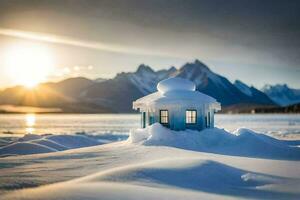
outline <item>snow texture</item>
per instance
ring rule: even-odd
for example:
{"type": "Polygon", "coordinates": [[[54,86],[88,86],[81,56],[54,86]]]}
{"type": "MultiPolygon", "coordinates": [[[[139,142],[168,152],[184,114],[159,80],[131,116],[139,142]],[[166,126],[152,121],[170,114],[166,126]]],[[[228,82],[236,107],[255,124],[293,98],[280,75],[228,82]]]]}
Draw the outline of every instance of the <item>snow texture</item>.
{"type": "Polygon", "coordinates": [[[158,92],[153,93],[139,99],[132,103],[134,109],[140,108],[145,109],[150,105],[156,106],[168,104],[168,105],[173,104],[177,104],[181,106],[191,106],[195,107],[195,105],[210,104],[216,104],[214,106],[217,110],[220,109],[220,104],[213,98],[198,91],[195,91],[195,84],[187,79],[177,78],[169,78],[158,83],[157,88],[158,92]]]}
{"type": "Polygon", "coordinates": [[[17,141],[10,144],[4,146],[0,148],[0,157],[15,155],[22,155],[31,154],[46,153],[66,150],[69,149],[79,148],[84,147],[98,145],[103,143],[97,141],[91,138],[81,135],[47,135],[43,136],[31,134],[28,134],[21,138],[17,141]]]}
{"type": "Polygon", "coordinates": [[[243,128],[239,129],[233,133],[228,132],[222,129],[215,128],[207,129],[200,131],[191,130],[179,131],[174,131],[167,128],[158,123],[156,123],[144,129],[131,130],[128,142],[133,143],[137,143],[149,146],[157,145],[164,146],[169,146],[196,151],[207,152],[230,155],[238,156],[257,157],[275,159],[300,160],[300,147],[291,146],[289,141],[286,141],[273,138],[264,134],[258,133],[248,129],[243,128]]]}
{"type": "MultiPolygon", "coordinates": [[[[248,129],[239,129],[233,133],[217,128],[204,130],[200,132],[188,130],[176,132],[165,128],[159,124],[155,124],[145,129],[140,129],[132,131],[127,141],[118,142],[102,145],[45,154],[39,154],[23,156],[13,156],[0,159],[0,199],[44,199],[48,200],[69,199],[106,199],[110,200],[129,199],[245,199],[299,199],[300,193],[300,158],[299,148],[291,146],[285,140],[278,140],[259,133],[254,132],[248,129]]],[[[26,136],[25,138],[35,138],[35,136],[26,136]]]]}
{"type": "Polygon", "coordinates": [[[196,85],[192,82],[186,79],[178,78],[169,78],[159,82],[157,86],[157,90],[163,94],[168,92],[171,91],[177,90],[182,91],[182,90],[187,91],[195,91],[196,87],[196,85]]]}

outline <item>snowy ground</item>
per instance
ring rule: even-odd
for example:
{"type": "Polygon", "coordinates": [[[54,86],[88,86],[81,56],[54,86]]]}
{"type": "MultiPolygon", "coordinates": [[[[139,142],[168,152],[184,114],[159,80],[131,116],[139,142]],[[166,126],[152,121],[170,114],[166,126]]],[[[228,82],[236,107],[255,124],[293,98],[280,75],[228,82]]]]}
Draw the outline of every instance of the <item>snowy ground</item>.
{"type": "Polygon", "coordinates": [[[300,193],[300,147],[300,141],[287,141],[279,140],[244,129],[239,130],[232,134],[220,129],[212,129],[199,132],[194,131],[178,132],[172,132],[156,124],[146,130],[133,131],[127,141],[41,154],[1,157],[0,162],[0,199],[224,199],[228,198],[281,199],[299,199],[300,193]]]}

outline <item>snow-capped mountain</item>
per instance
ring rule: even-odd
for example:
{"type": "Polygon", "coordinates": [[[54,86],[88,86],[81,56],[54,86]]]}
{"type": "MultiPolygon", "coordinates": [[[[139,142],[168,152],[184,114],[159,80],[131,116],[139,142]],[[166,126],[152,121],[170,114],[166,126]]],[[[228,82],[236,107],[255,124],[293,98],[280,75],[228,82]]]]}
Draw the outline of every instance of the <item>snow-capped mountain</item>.
{"type": "Polygon", "coordinates": [[[203,63],[197,60],[191,63],[187,63],[178,69],[171,67],[167,69],[155,71],[149,66],[141,64],[135,72],[121,73],[117,74],[114,78],[105,80],[91,80],[80,77],[68,79],[55,83],[49,83],[41,84],[41,89],[45,88],[50,92],[47,92],[47,96],[43,95],[43,91],[36,91],[35,97],[36,99],[35,104],[29,103],[24,101],[25,97],[29,95],[27,90],[21,87],[8,88],[0,93],[0,104],[8,104],[34,106],[58,107],[67,112],[81,112],[82,108],[86,112],[132,112],[132,102],[139,98],[155,91],[157,83],[162,80],[171,77],[180,77],[188,79],[195,82],[198,91],[205,93],[215,98],[221,103],[223,108],[233,109],[237,110],[243,107],[246,108],[260,106],[276,105],[269,97],[262,92],[239,81],[237,81],[233,84],[226,78],[212,71],[203,63]]]}
{"type": "Polygon", "coordinates": [[[175,76],[188,79],[196,83],[197,89],[198,90],[215,98],[223,105],[231,105],[241,103],[252,103],[251,99],[241,92],[231,83],[224,77],[217,74],[213,72],[203,63],[197,60],[192,63],[188,63],[183,66],[175,72],[175,76]]]}
{"type": "Polygon", "coordinates": [[[131,112],[132,101],[143,96],[156,91],[156,86],[159,81],[171,77],[180,77],[188,79],[196,83],[197,89],[198,90],[215,98],[224,106],[230,106],[239,104],[252,105],[274,105],[274,102],[265,95],[254,88],[250,88],[254,95],[247,95],[224,77],[213,72],[204,64],[198,60],[194,62],[185,64],[179,69],[172,67],[167,70],[163,70],[155,71],[150,67],[143,64],[139,66],[136,72],[124,73],[118,74],[115,78],[99,83],[93,85],[87,89],[85,98],[91,102],[99,104],[103,106],[107,106],[119,112],[131,112]]]}
{"type": "Polygon", "coordinates": [[[166,70],[155,71],[150,67],[146,65],[143,64],[138,67],[137,72],[125,74],[131,82],[145,95],[153,92],[156,91],[156,86],[158,82],[166,78],[170,77],[170,75],[176,71],[176,68],[172,67],[170,69],[166,70]]]}
{"type": "Polygon", "coordinates": [[[274,100],[273,102],[272,99],[271,99],[264,93],[252,86],[251,87],[247,85],[241,81],[240,80],[236,80],[234,83],[234,84],[239,90],[245,94],[250,97],[252,97],[253,100],[259,104],[263,104],[270,105],[274,104],[274,100]]]}
{"type": "Polygon", "coordinates": [[[177,70],[173,67],[167,70],[163,70],[155,71],[148,66],[143,64],[138,67],[137,72],[121,73],[117,74],[116,77],[103,82],[97,83],[86,89],[84,98],[86,101],[110,108],[113,112],[132,112],[132,102],[137,99],[152,92],[156,91],[156,86],[159,81],[166,78],[171,77],[169,76],[177,70]]]}
{"type": "Polygon", "coordinates": [[[252,87],[251,88],[243,84],[245,90],[242,90],[238,87],[230,82],[229,80],[222,76],[217,74],[212,71],[203,63],[197,60],[193,63],[188,63],[186,64],[176,72],[176,76],[177,76],[191,80],[196,83],[198,90],[215,98],[220,101],[223,106],[238,104],[253,104],[270,105],[274,105],[274,102],[261,92],[256,89],[252,87]],[[246,88],[248,88],[248,92],[244,93],[246,88]],[[251,95],[249,95],[251,91],[251,95]]]}
{"type": "Polygon", "coordinates": [[[285,84],[279,84],[275,85],[265,85],[262,89],[262,91],[268,95],[273,101],[282,106],[292,105],[293,104],[300,103],[300,89],[293,89],[289,87],[285,84]]]}

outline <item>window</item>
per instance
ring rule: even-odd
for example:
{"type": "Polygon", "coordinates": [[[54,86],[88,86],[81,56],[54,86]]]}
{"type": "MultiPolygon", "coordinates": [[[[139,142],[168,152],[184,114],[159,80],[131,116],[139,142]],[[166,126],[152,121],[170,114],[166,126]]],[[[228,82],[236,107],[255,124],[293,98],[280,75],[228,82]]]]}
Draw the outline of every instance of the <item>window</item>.
{"type": "Polygon", "coordinates": [[[197,118],[197,111],[195,110],[186,110],[186,124],[196,124],[197,118]]]}
{"type": "Polygon", "coordinates": [[[168,124],[169,123],[169,119],[168,110],[160,110],[160,123],[163,124],[168,124]]]}

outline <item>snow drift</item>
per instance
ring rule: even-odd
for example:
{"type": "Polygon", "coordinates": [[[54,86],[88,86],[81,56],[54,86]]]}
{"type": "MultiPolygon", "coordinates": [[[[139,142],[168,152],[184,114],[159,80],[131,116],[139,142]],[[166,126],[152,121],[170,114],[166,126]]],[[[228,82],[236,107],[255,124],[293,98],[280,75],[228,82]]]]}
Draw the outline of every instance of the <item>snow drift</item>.
{"type": "MultiPolygon", "coordinates": [[[[291,159],[298,159],[299,152],[298,148],[290,146],[286,141],[276,139],[245,129],[241,129],[232,134],[220,129],[207,129],[201,132],[188,130],[179,132],[169,130],[159,124],[155,124],[149,128],[132,131],[128,140],[71,151],[56,152],[49,154],[39,154],[28,156],[14,156],[0,159],[0,199],[13,200],[20,199],[24,200],[43,199],[51,200],[66,199],[109,199],[113,200],[126,199],[190,199],[274,199],[299,199],[300,192],[300,162],[291,159]],[[249,156],[266,157],[271,159],[247,158],[249,156]],[[276,160],[279,156],[286,160],[276,160]],[[246,154],[248,156],[230,156],[246,154]],[[291,152],[286,155],[282,152],[291,152]]],[[[24,142],[32,143],[32,139],[41,143],[45,137],[28,136],[23,138],[24,142]]],[[[51,137],[53,142],[59,142],[59,140],[51,137]]]]}
{"type": "Polygon", "coordinates": [[[12,155],[22,155],[31,154],[46,153],[60,151],[77,148],[92,146],[96,145],[103,144],[95,139],[93,139],[83,135],[45,135],[43,136],[31,134],[27,134],[16,142],[7,145],[0,148],[0,157],[12,155]]]}
{"type": "Polygon", "coordinates": [[[170,146],[190,150],[229,155],[239,156],[256,157],[274,159],[300,160],[300,148],[295,146],[291,146],[288,141],[276,139],[261,133],[257,133],[251,130],[243,128],[239,129],[233,133],[228,132],[223,129],[213,128],[200,131],[189,130],[181,131],[173,131],[164,127],[161,124],[157,123],[144,129],[137,129],[131,131],[127,142],[141,144],[149,146],[157,145],[162,146],[170,146]]]}
{"type": "MultiPolygon", "coordinates": [[[[120,167],[111,167],[83,177],[64,182],[29,189],[12,191],[11,193],[4,194],[4,199],[10,200],[20,199],[24,200],[43,199],[53,200],[64,199],[110,199],[114,200],[119,199],[179,199],[239,199],[243,198],[258,199],[297,199],[299,196],[299,178],[276,176],[265,173],[260,173],[232,166],[237,164],[242,160],[247,162],[250,159],[240,158],[228,158],[224,161],[216,161],[201,158],[202,153],[196,152],[201,155],[197,157],[188,151],[182,150],[186,155],[176,156],[180,150],[173,149],[166,154],[166,148],[155,147],[150,150],[149,154],[156,154],[158,159],[152,159],[144,163],[140,158],[136,158],[136,149],[131,152],[126,151],[125,155],[129,153],[131,158],[136,160],[135,164],[126,164],[129,159],[125,159],[120,167]],[[230,165],[223,163],[225,162],[231,163],[230,165]]],[[[119,152],[123,152],[122,146],[118,145],[119,152]]],[[[257,164],[260,162],[253,158],[252,162],[257,164]]],[[[252,168],[257,169],[256,165],[252,165],[252,168]]],[[[272,162],[269,159],[265,162],[272,162]]],[[[143,147],[139,146],[140,151],[143,147]]],[[[142,152],[144,155],[147,151],[142,152]]]]}

